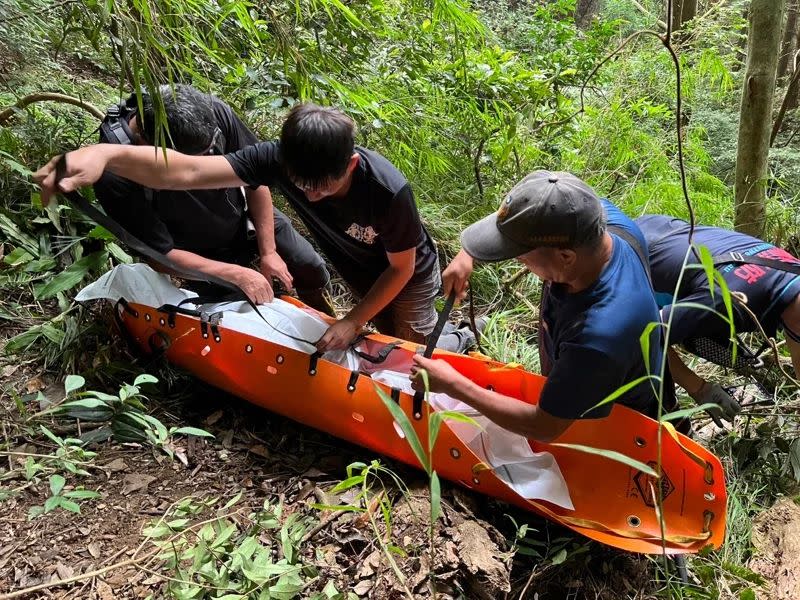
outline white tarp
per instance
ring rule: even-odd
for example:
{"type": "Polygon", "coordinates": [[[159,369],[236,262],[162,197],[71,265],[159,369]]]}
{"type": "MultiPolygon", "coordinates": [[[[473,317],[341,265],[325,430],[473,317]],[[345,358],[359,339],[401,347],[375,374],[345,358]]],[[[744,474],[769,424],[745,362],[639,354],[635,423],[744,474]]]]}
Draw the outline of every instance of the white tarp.
{"type": "MultiPolygon", "coordinates": [[[[524,437],[501,428],[469,406],[443,394],[430,394],[430,402],[436,409],[457,411],[473,418],[480,426],[448,420],[448,426],[481,460],[492,466],[496,475],[524,498],[545,500],[570,510],[574,508],[563,476],[552,454],[546,452],[534,453],[524,437]]],[[[258,306],[263,318],[259,317],[248,303],[241,301],[201,306],[206,313],[223,312],[222,326],[244,333],[310,354],[315,350],[313,346],[292,338],[314,341],[320,339],[328,325],[313,311],[307,311],[281,300],[258,306]]],[[[177,305],[180,301],[197,296],[192,292],[176,288],[167,275],[157,273],[143,262],[118,266],[81,290],[76,299],[80,301],[107,299],[115,302],[121,297],[128,301],[154,307],[169,304],[177,305]]],[[[372,379],[413,394],[408,376],[411,364],[407,353],[391,353],[384,363],[377,366],[362,360],[352,351],[326,352],[324,359],[370,375],[372,379]]],[[[194,304],[188,303],[187,308],[197,308],[194,304]]]]}

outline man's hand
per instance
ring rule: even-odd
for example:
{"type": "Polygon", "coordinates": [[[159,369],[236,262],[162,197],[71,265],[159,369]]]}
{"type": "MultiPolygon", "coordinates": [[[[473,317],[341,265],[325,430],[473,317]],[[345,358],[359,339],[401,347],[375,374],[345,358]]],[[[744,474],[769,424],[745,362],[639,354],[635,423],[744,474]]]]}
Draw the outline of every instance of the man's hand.
{"type": "Polygon", "coordinates": [[[727,393],[719,384],[715,383],[704,382],[700,388],[692,397],[698,405],[709,404],[717,405],[707,410],[715,424],[719,427],[723,427],[722,419],[732,423],[736,415],[741,411],[741,407],[738,402],[727,393]]]}
{"type": "Polygon", "coordinates": [[[347,348],[359,334],[361,327],[358,323],[346,317],[331,325],[316,344],[317,350],[322,353],[334,350],[342,350],[347,348]]]}
{"type": "Polygon", "coordinates": [[[275,252],[260,256],[259,265],[259,269],[262,275],[268,280],[272,277],[276,277],[284,286],[287,291],[292,289],[293,279],[284,260],[275,252]]]}
{"type": "Polygon", "coordinates": [[[61,191],[70,192],[92,184],[99,180],[106,167],[108,160],[106,144],[98,144],[82,148],[65,154],[66,166],[63,178],[57,184],[56,179],[56,165],[61,156],[54,157],[44,166],[39,169],[33,176],[34,181],[39,184],[42,190],[41,198],[43,206],[47,206],[53,196],[61,191]]]}
{"type": "Polygon", "coordinates": [[[229,279],[241,288],[252,302],[256,304],[263,304],[271,302],[274,298],[274,294],[270,282],[259,272],[249,268],[232,264],[229,279]]]}
{"type": "Polygon", "coordinates": [[[467,295],[468,284],[469,278],[473,271],[474,267],[473,259],[462,249],[445,269],[442,274],[443,290],[444,297],[449,297],[450,293],[455,293],[457,301],[462,301],[467,295]]]}
{"type": "Polygon", "coordinates": [[[425,391],[425,384],[423,378],[419,373],[423,368],[428,374],[429,391],[435,393],[443,393],[452,396],[456,396],[455,392],[458,382],[467,379],[448,363],[443,360],[437,359],[429,359],[419,355],[414,355],[412,358],[414,363],[411,368],[410,375],[413,389],[420,391],[425,391]]]}

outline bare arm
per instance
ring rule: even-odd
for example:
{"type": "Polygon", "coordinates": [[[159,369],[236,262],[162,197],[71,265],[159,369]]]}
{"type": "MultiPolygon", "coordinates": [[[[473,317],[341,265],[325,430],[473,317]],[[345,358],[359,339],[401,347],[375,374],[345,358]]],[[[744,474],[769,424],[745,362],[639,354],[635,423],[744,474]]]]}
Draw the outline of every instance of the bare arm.
{"type": "Polygon", "coordinates": [[[120,176],[153,189],[213,189],[239,186],[244,185],[224,156],[190,156],[171,150],[166,150],[166,159],[162,149],[148,146],[133,146],[113,144],[95,144],[66,154],[66,171],[56,190],[55,165],[60,157],[56,157],[34,174],[34,179],[42,188],[42,200],[45,205],[58,190],[69,192],[95,183],[106,169],[120,176]]]}
{"type": "Polygon", "coordinates": [[[412,368],[413,388],[424,391],[422,378],[416,376],[419,369],[425,369],[428,373],[430,391],[444,393],[469,405],[503,428],[528,438],[544,442],[551,442],[562,434],[574,421],[553,416],[535,405],[482,388],[462,375],[446,362],[438,359],[427,359],[419,355],[414,355],[412,368]]]}
{"type": "Polygon", "coordinates": [[[249,212],[255,228],[259,254],[259,270],[270,283],[273,276],[278,278],[288,291],[293,288],[293,279],[284,260],[277,252],[275,237],[275,230],[273,206],[271,193],[268,187],[262,186],[254,190],[246,188],[246,195],[249,212]]]}
{"type": "Polygon", "coordinates": [[[346,317],[362,325],[376,315],[395,298],[411,278],[414,272],[416,261],[416,247],[405,251],[386,254],[390,265],[378,278],[364,297],[350,312],[346,317]]]}
{"type": "Polygon", "coordinates": [[[185,250],[173,249],[165,255],[179,266],[185,268],[194,270],[226,280],[240,287],[254,303],[259,304],[271,302],[273,297],[272,287],[263,275],[253,269],[234,264],[213,260],[185,250]]]}
{"type": "Polygon", "coordinates": [[[389,267],[381,274],[361,301],[342,319],[333,324],[320,339],[317,343],[317,349],[321,352],[346,348],[357,335],[363,326],[393,300],[411,278],[415,267],[416,247],[405,251],[394,253],[387,253],[389,267]]]}

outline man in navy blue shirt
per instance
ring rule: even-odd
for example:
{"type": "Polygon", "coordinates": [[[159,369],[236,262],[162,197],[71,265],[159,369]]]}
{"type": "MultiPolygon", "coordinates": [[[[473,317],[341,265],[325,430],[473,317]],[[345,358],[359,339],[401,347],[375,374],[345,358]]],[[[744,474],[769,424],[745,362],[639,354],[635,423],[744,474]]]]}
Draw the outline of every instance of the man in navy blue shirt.
{"type": "MultiPolygon", "coordinates": [[[[675,305],[673,297],[689,246],[688,242],[689,224],[683,220],[663,215],[645,215],[635,221],[647,239],[653,285],[662,308],[662,319],[665,323],[673,313],[668,343],[695,345],[698,338],[709,338],[722,348],[730,347],[730,325],[716,313],[696,307],[702,305],[726,315],[721,293],[712,294],[705,271],[697,267],[698,261],[692,252],[689,257],[676,301],[686,306],[675,305]]],[[[742,262],[722,265],[719,270],[730,291],[743,295],[747,300],[747,307],[758,319],[766,334],[773,338],[779,329],[783,329],[796,373],[800,376],[800,276],[769,267],[742,262]]],[[[785,251],[761,240],[741,233],[713,227],[697,226],[694,231],[693,242],[708,248],[712,256],[723,256],[735,251],[745,257],[752,256],[796,264],[800,261],[785,251]]],[[[739,410],[738,404],[718,384],[707,382],[684,365],[675,351],[669,350],[670,369],[675,380],[698,404],[717,403],[722,410],[711,414],[719,426],[721,417],[731,420],[739,410]]],[[[734,325],[737,332],[757,332],[757,326],[750,315],[734,302],[734,325]]]]}
{"type": "MultiPolygon", "coordinates": [[[[644,355],[639,339],[650,323],[658,322],[658,311],[645,268],[646,243],[635,224],[607,200],[601,200],[587,183],[568,173],[537,171],[527,176],[508,193],[497,212],[468,227],[461,236],[462,249],[443,274],[445,292],[455,291],[462,298],[475,261],[494,262],[515,258],[545,282],[539,342],[543,374],[548,376],[537,406],[482,388],[464,377],[445,362],[416,356],[412,377],[421,367],[428,371],[431,391],[444,393],[469,404],[502,427],[530,438],[548,442],[560,436],[576,419],[605,417],[611,412],[611,402],[597,406],[620,387],[639,381],[615,400],[651,416],[658,416],[657,383],[647,375],[660,372],[662,353],[658,328],[652,328],[648,357],[644,355]]],[[[415,376],[414,387],[422,388],[421,379],[415,376]]]]}

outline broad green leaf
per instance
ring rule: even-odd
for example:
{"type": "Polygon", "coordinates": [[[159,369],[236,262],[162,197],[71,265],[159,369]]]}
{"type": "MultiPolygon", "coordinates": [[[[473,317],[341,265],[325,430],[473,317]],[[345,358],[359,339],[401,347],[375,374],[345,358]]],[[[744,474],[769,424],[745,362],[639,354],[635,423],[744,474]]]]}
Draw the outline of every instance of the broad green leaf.
{"type": "MultiPolygon", "coordinates": [[[[376,384],[375,389],[387,409],[388,409],[396,423],[400,426],[405,435],[406,442],[408,443],[423,469],[430,474],[430,463],[414,428],[403,410],[376,384]]],[[[421,373],[425,374],[424,369],[421,373]]]]}
{"type": "Polygon", "coordinates": [[[631,458],[626,455],[615,451],[591,447],[583,445],[556,442],[549,445],[554,446],[563,447],[595,455],[602,456],[611,460],[622,463],[653,477],[659,477],[654,469],[646,464],[631,458]]]}
{"type": "Polygon", "coordinates": [[[364,481],[364,475],[356,475],[346,479],[342,481],[334,487],[331,491],[331,493],[338,493],[360,484],[364,481]]]}
{"type": "Polygon", "coordinates": [[[181,428],[174,429],[172,433],[179,434],[195,436],[200,437],[209,437],[214,438],[214,435],[202,429],[191,427],[179,427],[181,428]]]}
{"type": "Polygon", "coordinates": [[[3,262],[9,266],[13,267],[29,263],[34,260],[34,256],[22,247],[18,247],[2,258],[3,262]]]}
{"type": "Polygon", "coordinates": [[[557,552],[553,557],[551,561],[553,565],[560,565],[566,560],[567,556],[567,550],[563,548],[557,552]]]}
{"type": "Polygon", "coordinates": [[[156,383],[159,381],[155,376],[145,373],[138,375],[135,379],[133,385],[135,386],[139,386],[146,383],[156,383]]]}
{"type": "Polygon", "coordinates": [[[76,503],[70,500],[62,499],[60,506],[65,509],[74,513],[80,513],[80,506],[76,503]]]}
{"type": "Polygon", "coordinates": [[[47,498],[44,504],[44,513],[48,513],[52,511],[56,508],[60,506],[64,500],[61,496],[52,496],[47,498]]]}
{"type": "Polygon", "coordinates": [[[64,493],[63,496],[67,498],[79,500],[92,499],[98,498],[102,495],[96,491],[88,490],[72,490],[64,493]]]}
{"type": "Polygon", "coordinates": [[[73,392],[79,389],[85,385],[85,380],[82,376],[78,375],[68,375],[65,380],[64,384],[65,390],[65,394],[68,396],[73,392]]]}
{"type": "Polygon", "coordinates": [[[59,495],[63,488],[65,484],[65,478],[58,474],[54,474],[50,476],[49,482],[51,493],[54,497],[55,496],[59,495]]]}

